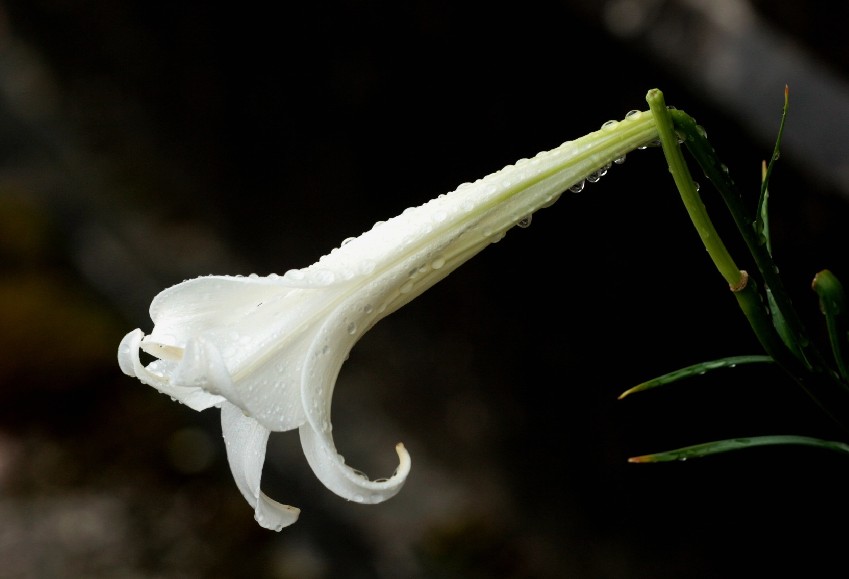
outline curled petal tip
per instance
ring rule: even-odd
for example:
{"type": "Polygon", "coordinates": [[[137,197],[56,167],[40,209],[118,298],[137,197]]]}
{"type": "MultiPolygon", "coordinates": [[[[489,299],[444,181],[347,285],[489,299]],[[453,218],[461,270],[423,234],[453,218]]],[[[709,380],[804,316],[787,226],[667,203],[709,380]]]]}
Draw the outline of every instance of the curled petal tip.
{"type": "Polygon", "coordinates": [[[287,527],[297,522],[300,514],[300,509],[292,506],[279,503],[267,497],[264,493],[260,493],[259,502],[254,517],[258,524],[264,528],[278,532],[287,527]]]}
{"type": "Polygon", "coordinates": [[[128,376],[133,377],[137,377],[134,367],[134,356],[137,351],[143,335],[141,329],[136,329],[126,334],[120,342],[117,355],[120,369],[128,376]]]}
{"type": "Polygon", "coordinates": [[[304,425],[299,430],[306,457],[316,475],[329,490],[348,500],[365,504],[374,504],[382,502],[392,497],[402,488],[411,469],[411,457],[402,443],[396,444],[395,449],[399,459],[399,463],[392,476],[387,479],[371,480],[362,473],[348,466],[336,450],[331,438],[327,437],[325,433],[315,431],[310,425],[304,425]]]}
{"type": "Polygon", "coordinates": [[[399,442],[395,447],[396,452],[399,458],[399,465],[396,471],[396,476],[400,476],[406,478],[410,471],[411,467],[411,458],[403,443],[399,442]]]}

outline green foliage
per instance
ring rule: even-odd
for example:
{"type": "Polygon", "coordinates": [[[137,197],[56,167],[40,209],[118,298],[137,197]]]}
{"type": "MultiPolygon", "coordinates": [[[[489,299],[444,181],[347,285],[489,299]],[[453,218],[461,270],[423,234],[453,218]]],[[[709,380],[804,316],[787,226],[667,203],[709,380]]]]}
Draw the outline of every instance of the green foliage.
{"type": "MultiPolygon", "coordinates": [[[[785,87],[785,96],[777,142],[769,162],[764,164],[762,183],[757,203],[748,208],[729,173],[708,141],[705,130],[684,112],[667,107],[660,91],[654,88],[647,95],[647,100],[657,123],[662,147],[674,181],[693,222],[718,270],[727,281],[751,327],[765,351],[765,355],[737,356],[697,364],[665,374],[627,390],[620,397],[682,380],[711,371],[747,363],[774,362],[808,393],[826,415],[844,427],[849,427],[849,336],[846,325],[846,299],[842,285],[828,269],[816,274],[812,286],[819,298],[820,308],[825,318],[832,352],[830,357],[825,356],[811,339],[790,299],[773,258],[769,229],[768,202],[768,184],[774,164],[780,156],[780,145],[788,110],[789,92],[785,87]],[[713,226],[683,158],[682,144],[693,157],[725,203],[757,269],[753,274],[736,268],[735,263],[713,226]]],[[[631,462],[658,462],[691,458],[768,445],[800,445],[821,447],[849,454],[849,447],[845,443],[800,436],[775,435],[750,438],[731,438],[633,458],[631,462]]]]}

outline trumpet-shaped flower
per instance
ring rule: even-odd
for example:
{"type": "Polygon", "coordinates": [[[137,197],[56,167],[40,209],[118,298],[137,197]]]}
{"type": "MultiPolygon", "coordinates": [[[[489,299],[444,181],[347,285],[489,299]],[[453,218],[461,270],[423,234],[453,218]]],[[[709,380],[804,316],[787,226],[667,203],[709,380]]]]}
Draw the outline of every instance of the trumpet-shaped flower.
{"type": "Polygon", "coordinates": [[[240,492],[255,510],[255,519],[264,527],[277,530],[296,521],[300,510],[271,500],[259,488],[269,432],[298,429],[306,459],[321,482],[341,497],[363,503],[379,503],[395,495],[405,482],[412,463],[402,443],[396,446],[400,464],[389,479],[371,480],[349,466],[337,452],[331,432],[331,399],[339,370],[357,340],[378,321],[408,303],[537,210],[553,203],[562,192],[598,175],[630,151],[658,138],[651,115],[635,113],[618,122],[607,122],[602,129],[506,168],[400,214],[345,242],[311,266],[265,277],[210,276],[189,280],[162,291],[151,303],[152,332],[145,336],[139,328],[127,334],[118,348],[120,369],[197,411],[219,406],[229,465],[240,492]],[[140,359],[140,350],[156,358],[145,366],[140,359]]]}

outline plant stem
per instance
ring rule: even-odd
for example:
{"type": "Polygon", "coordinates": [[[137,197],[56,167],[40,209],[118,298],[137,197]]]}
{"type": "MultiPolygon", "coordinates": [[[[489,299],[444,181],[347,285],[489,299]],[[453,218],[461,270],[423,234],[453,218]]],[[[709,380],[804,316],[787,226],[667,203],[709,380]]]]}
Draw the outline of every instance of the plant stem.
{"type": "Polygon", "coordinates": [[[845,427],[849,424],[849,388],[827,364],[820,350],[811,342],[782,282],[762,235],[757,234],[753,220],[747,215],[741,198],[725,167],[718,160],[701,127],[688,115],[680,111],[667,109],[661,91],[654,89],[647,92],[647,101],[656,120],[658,132],[672,175],[696,227],[717,267],[732,289],[753,330],[766,351],[817,403],[826,414],[845,427]],[[793,349],[786,345],[779,335],[753,279],[745,283],[746,272],[738,272],[743,287],[736,286],[731,268],[734,263],[721,241],[715,242],[709,238],[716,233],[694,186],[679,146],[676,129],[685,135],[686,146],[696,159],[708,178],[721,194],[768,289],[772,294],[778,313],[785,321],[793,349]]]}
{"type": "Polygon", "coordinates": [[[739,269],[716,231],[696,188],[678,142],[678,137],[673,128],[671,113],[667,108],[661,91],[654,89],[648,92],[646,99],[654,116],[662,147],[671,173],[686,208],[712,260],[729,285],[740,307],[761,344],[769,355],[777,360],[787,357],[786,349],[775,330],[759,293],[754,279],[750,279],[747,273],[739,269]]]}
{"type": "Polygon", "coordinates": [[[709,217],[678,145],[678,140],[661,91],[657,89],[653,89],[648,92],[646,99],[653,114],[663,150],[671,173],[686,209],[703,243],[715,265],[732,289],[745,286],[745,275],[737,266],[714,227],[709,217]]]}

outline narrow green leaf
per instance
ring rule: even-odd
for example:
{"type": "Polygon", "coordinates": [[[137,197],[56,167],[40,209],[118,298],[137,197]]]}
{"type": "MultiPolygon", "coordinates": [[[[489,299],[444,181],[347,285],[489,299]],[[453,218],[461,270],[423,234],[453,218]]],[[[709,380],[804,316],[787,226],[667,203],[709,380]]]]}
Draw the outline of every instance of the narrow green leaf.
{"type": "MultiPolygon", "coordinates": [[[[766,185],[771,169],[772,163],[768,166],[765,160],[762,164],[762,178],[761,193],[759,199],[757,214],[753,225],[756,230],[763,238],[768,253],[772,256],[771,234],[769,226],[769,216],[768,212],[769,198],[769,191],[766,185]]],[[[781,132],[779,131],[779,141],[781,132]]]]}
{"type": "Polygon", "coordinates": [[[838,452],[849,455],[849,445],[841,442],[824,440],[810,437],[790,435],[771,435],[746,438],[736,438],[699,444],[663,452],[629,458],[627,462],[636,463],[648,463],[680,461],[744,449],[768,446],[791,445],[800,445],[821,448],[838,452]]]}
{"type": "Polygon", "coordinates": [[[761,355],[749,355],[743,356],[729,357],[696,364],[677,370],[668,373],[640,384],[622,393],[618,399],[622,399],[629,395],[675,382],[687,378],[705,374],[710,371],[723,368],[733,368],[739,365],[754,363],[772,363],[773,359],[769,356],[761,355]]]}
{"type": "MultiPolygon", "coordinates": [[[[785,85],[784,103],[777,137],[773,153],[768,163],[762,162],[762,181],[758,205],[753,226],[758,235],[762,239],[768,254],[772,256],[772,249],[768,210],[769,202],[769,190],[768,185],[774,165],[780,155],[780,147],[789,108],[789,88],[785,85]]],[[[804,354],[794,339],[792,332],[769,286],[766,287],[767,300],[775,329],[787,347],[800,359],[804,359],[804,354]]]]}
{"type": "Polygon", "coordinates": [[[789,87],[785,84],[784,97],[784,103],[778,133],[774,150],[766,169],[763,174],[761,188],[755,222],[754,225],[757,233],[764,236],[767,246],[770,251],[767,211],[768,193],[768,184],[770,179],[774,164],[780,156],[780,147],[789,107],[789,87]]]}
{"type": "Polygon", "coordinates": [[[770,318],[773,326],[784,344],[798,359],[803,361],[810,368],[810,362],[806,360],[803,352],[795,340],[791,330],[775,298],[774,294],[768,285],[765,292],[770,313],[770,318]]]}

